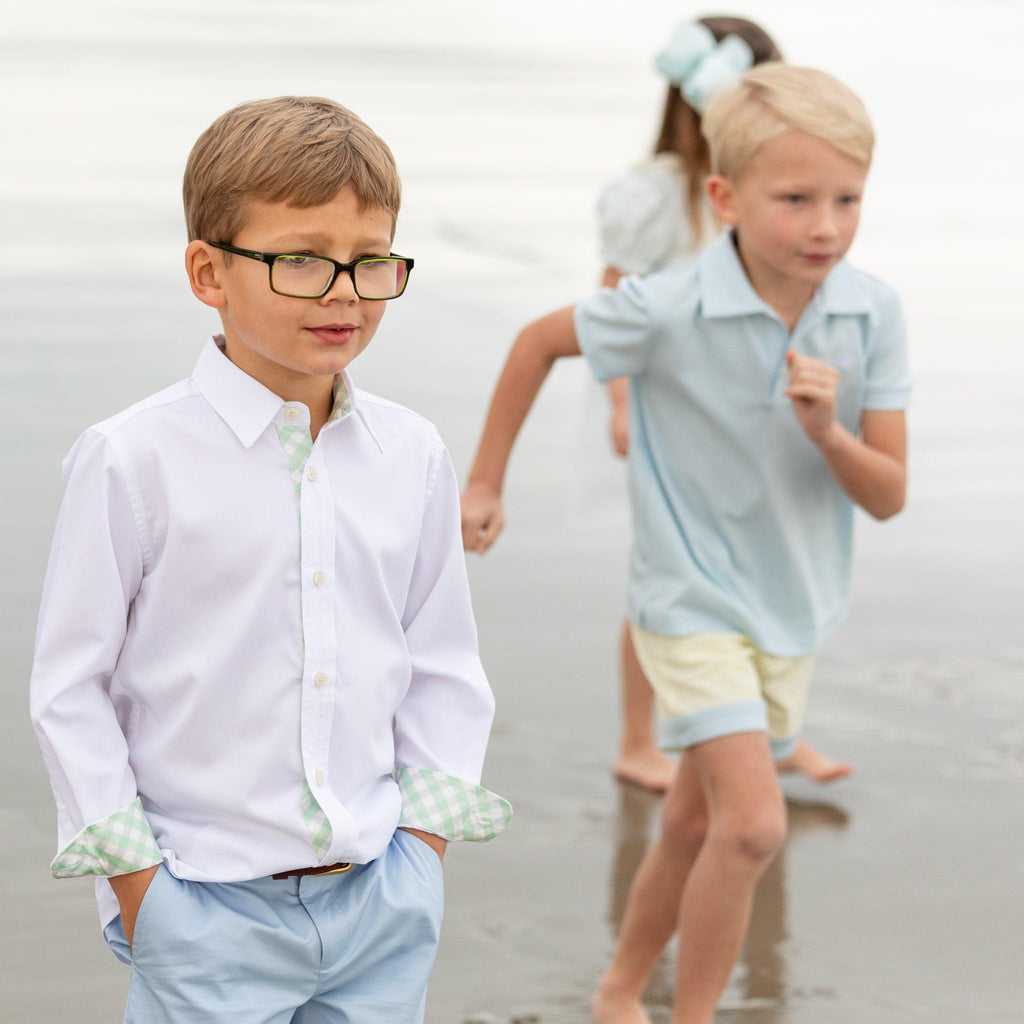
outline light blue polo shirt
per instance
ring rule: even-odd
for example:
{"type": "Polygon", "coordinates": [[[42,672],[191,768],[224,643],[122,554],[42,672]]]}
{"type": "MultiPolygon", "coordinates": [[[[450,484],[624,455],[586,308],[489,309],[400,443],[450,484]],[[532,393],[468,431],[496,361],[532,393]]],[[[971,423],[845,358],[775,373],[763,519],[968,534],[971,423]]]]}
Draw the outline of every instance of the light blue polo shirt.
{"type": "Polygon", "coordinates": [[[827,361],[839,369],[838,419],[856,435],[863,409],[904,410],[910,393],[904,325],[898,297],[888,285],[841,262],[818,288],[792,333],[750,285],[728,232],[693,263],[643,277],[626,277],[616,289],[603,289],[575,308],[575,324],[580,347],[599,381],[630,376],[630,474],[633,523],[628,614],[639,627],[664,635],[739,631],[768,653],[793,656],[814,652],[845,614],[850,576],[853,507],[798,422],[787,396],[786,349],[827,361]]]}

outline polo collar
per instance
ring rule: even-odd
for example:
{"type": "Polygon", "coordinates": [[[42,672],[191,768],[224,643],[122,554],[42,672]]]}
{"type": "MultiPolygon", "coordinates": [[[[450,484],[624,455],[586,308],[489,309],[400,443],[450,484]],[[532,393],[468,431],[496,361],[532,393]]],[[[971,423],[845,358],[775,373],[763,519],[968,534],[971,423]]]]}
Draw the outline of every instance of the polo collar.
{"type": "Polygon", "coordinates": [[[834,267],[818,290],[823,311],[827,314],[850,315],[874,315],[874,307],[869,294],[856,271],[844,259],[834,267]]]}
{"type": "MultiPolygon", "coordinates": [[[[201,392],[246,448],[251,447],[278,415],[285,403],[281,398],[230,361],[222,348],[223,336],[214,336],[207,341],[196,364],[192,377],[201,392]]],[[[354,412],[379,450],[383,451],[358,402],[357,392],[347,372],[342,370],[334,388],[334,407],[327,423],[346,418],[354,412]]]]}
{"type": "Polygon", "coordinates": [[[761,313],[778,320],[778,315],[756,293],[748,279],[739,258],[731,231],[725,231],[716,240],[698,259],[698,280],[702,316],[709,318],[738,317],[761,313]]]}
{"type": "MultiPolygon", "coordinates": [[[[738,317],[761,313],[778,320],[778,315],[754,290],[740,261],[732,231],[725,231],[698,259],[699,290],[702,315],[709,318],[738,317]]],[[[824,315],[844,315],[872,314],[873,308],[869,296],[852,267],[844,260],[835,266],[815,292],[810,302],[824,315]]]]}

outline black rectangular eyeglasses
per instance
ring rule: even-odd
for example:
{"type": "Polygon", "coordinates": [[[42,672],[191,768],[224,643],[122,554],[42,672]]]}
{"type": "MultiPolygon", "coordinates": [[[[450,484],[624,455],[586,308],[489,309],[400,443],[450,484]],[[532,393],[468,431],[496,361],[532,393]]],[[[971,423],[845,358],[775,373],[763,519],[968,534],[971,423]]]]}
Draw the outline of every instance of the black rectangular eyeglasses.
{"type": "Polygon", "coordinates": [[[386,257],[364,257],[348,263],[342,263],[327,257],[308,254],[270,253],[245,249],[222,243],[207,242],[214,248],[262,262],[268,265],[270,289],[283,296],[316,299],[328,294],[340,273],[348,273],[357,297],[367,300],[386,300],[398,297],[404,293],[414,263],[413,259],[393,254],[386,257]]]}

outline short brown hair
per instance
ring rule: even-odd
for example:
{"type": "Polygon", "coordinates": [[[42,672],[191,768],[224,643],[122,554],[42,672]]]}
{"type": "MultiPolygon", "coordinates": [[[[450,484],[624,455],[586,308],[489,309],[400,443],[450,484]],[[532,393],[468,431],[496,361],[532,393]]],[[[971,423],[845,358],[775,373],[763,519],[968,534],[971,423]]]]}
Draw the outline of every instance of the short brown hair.
{"type": "Polygon", "coordinates": [[[331,201],[344,186],[351,186],[363,207],[381,207],[397,218],[401,195],[400,181],[390,148],[360,118],[338,103],[324,98],[286,96],[242,103],[217,118],[200,136],[189,155],[183,179],[183,197],[188,238],[230,243],[243,222],[246,201],[285,202],[300,209],[321,205],[331,201]]]}
{"type": "Polygon", "coordinates": [[[710,148],[713,172],[736,180],[742,175],[762,145],[778,135],[795,130],[820,139],[862,167],[870,167],[874,143],[874,133],[867,110],[855,93],[832,76],[820,70],[777,63],[768,63],[750,70],[732,86],[715,95],[703,118],[702,127],[710,148]]]}

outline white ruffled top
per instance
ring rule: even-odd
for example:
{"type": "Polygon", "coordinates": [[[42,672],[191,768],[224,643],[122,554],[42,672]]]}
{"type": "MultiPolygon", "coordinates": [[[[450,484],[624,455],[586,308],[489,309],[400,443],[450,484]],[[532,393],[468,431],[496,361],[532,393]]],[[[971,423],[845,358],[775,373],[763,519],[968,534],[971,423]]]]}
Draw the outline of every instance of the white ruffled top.
{"type": "MultiPolygon", "coordinates": [[[[627,274],[645,274],[694,257],[698,251],[686,205],[686,176],[680,158],[672,153],[661,153],[607,184],[598,201],[598,215],[600,235],[600,252],[603,263],[627,274]]],[[[706,230],[702,241],[706,245],[718,233],[710,210],[705,203],[706,230]]]]}

